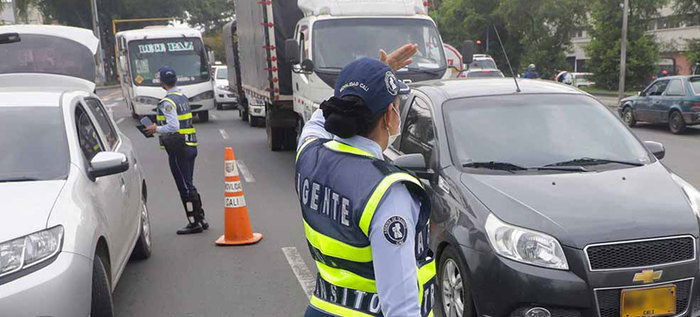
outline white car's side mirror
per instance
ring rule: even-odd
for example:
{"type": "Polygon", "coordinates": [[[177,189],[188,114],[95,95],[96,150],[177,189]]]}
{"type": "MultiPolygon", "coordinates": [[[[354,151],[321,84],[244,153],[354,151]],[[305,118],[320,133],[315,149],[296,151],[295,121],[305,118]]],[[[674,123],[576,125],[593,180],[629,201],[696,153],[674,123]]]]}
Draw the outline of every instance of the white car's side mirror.
{"type": "Polygon", "coordinates": [[[98,152],[93,158],[90,163],[90,166],[88,170],[88,174],[93,180],[99,177],[117,174],[127,171],[129,168],[129,163],[127,158],[124,154],[116,152],[98,152]]]}

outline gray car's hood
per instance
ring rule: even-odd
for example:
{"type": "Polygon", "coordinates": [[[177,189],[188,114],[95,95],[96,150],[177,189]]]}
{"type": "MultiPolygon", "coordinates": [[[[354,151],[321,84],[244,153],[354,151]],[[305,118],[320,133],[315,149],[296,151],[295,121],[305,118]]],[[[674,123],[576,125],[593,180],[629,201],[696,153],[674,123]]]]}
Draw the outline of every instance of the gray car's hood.
{"type": "Polygon", "coordinates": [[[682,191],[664,167],[659,162],[644,166],[599,172],[538,175],[497,175],[463,174],[461,178],[462,183],[499,218],[508,223],[553,235],[564,245],[581,249],[591,243],[686,234],[698,235],[698,221],[682,191]]]}
{"type": "Polygon", "coordinates": [[[47,228],[46,227],[47,220],[58,195],[65,184],[65,180],[58,180],[56,181],[14,182],[0,183],[0,200],[2,203],[2,221],[0,221],[0,242],[9,240],[47,228]]]}

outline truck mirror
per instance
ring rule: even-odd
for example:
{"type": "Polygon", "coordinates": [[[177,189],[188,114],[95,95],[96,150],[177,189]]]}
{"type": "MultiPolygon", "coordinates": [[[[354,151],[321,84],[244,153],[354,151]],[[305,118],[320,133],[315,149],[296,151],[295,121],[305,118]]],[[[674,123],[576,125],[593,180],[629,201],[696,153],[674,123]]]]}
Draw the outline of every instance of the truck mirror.
{"type": "Polygon", "coordinates": [[[288,57],[290,63],[295,64],[299,64],[300,61],[299,46],[296,40],[294,39],[287,39],[285,42],[285,53],[288,57]]]}
{"type": "Polygon", "coordinates": [[[305,59],[301,64],[301,69],[303,72],[312,73],[314,69],[314,62],[309,59],[305,59]]]}
{"type": "Polygon", "coordinates": [[[463,63],[465,64],[469,64],[473,62],[474,46],[474,42],[470,40],[463,42],[462,45],[460,52],[462,55],[463,63]]]}

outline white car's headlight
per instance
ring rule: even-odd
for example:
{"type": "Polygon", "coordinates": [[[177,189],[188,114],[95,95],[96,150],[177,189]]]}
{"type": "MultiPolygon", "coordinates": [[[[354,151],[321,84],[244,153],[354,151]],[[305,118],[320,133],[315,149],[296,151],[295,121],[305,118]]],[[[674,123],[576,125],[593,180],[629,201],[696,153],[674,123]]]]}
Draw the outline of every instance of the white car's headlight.
{"type": "Polygon", "coordinates": [[[676,174],[671,173],[672,179],[679,185],[686,195],[689,201],[689,203],[692,209],[697,216],[700,217],[700,192],[695,187],[684,180],[676,174]]]}
{"type": "Polygon", "coordinates": [[[59,252],[62,245],[64,231],[62,226],[57,226],[6,242],[0,243],[0,277],[28,268],[54,256],[59,252]]]}
{"type": "Polygon", "coordinates": [[[136,98],[135,96],[135,101],[138,103],[150,105],[157,105],[160,101],[161,100],[153,97],[143,96],[137,96],[136,98]]]}
{"type": "Polygon", "coordinates": [[[567,261],[560,243],[552,236],[542,233],[518,227],[505,223],[490,213],[487,219],[485,228],[490,242],[496,253],[504,257],[523,263],[554,269],[567,270],[569,269],[567,261]]]}
{"type": "Polygon", "coordinates": [[[217,85],[217,88],[220,89],[228,91],[230,90],[230,87],[227,85],[217,85]]]}

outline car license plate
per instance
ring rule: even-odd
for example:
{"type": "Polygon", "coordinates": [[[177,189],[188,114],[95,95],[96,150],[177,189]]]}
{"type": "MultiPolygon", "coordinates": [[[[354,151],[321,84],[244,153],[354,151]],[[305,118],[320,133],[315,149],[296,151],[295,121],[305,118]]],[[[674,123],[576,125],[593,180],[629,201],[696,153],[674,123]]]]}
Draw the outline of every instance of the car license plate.
{"type": "Polygon", "coordinates": [[[676,303],[676,285],[666,285],[652,288],[634,289],[621,290],[621,317],[647,317],[675,315],[677,310],[676,303]]]}

